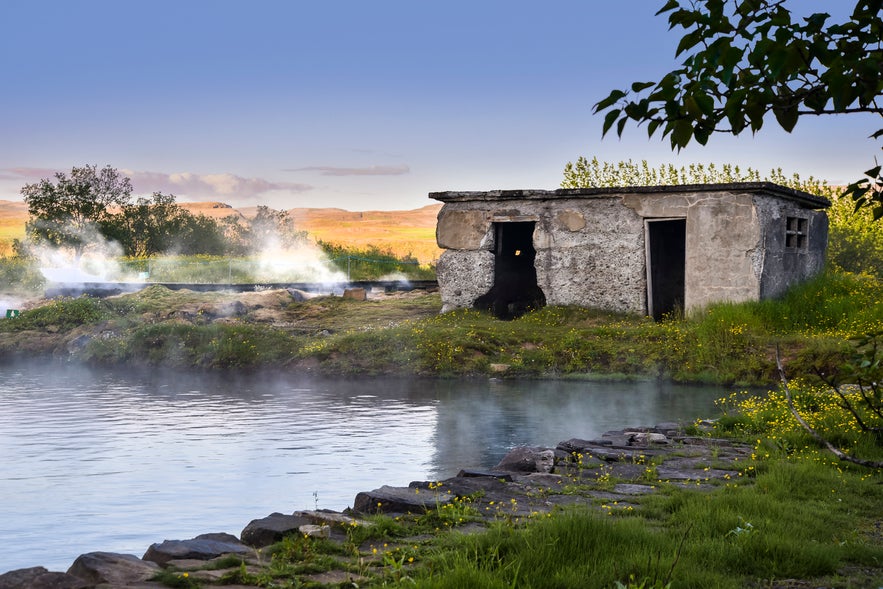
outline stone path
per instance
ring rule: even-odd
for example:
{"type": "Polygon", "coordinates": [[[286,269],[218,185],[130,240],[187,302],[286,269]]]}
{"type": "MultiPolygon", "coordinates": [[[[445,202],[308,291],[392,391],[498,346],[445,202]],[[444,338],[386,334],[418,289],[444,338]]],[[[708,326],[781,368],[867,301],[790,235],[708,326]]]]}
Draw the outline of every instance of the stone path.
{"type": "MultiPolygon", "coordinates": [[[[447,516],[444,522],[465,532],[480,531],[487,522],[502,518],[513,521],[542,516],[563,505],[587,505],[602,511],[636,508],[638,497],[656,493],[661,484],[673,484],[702,491],[711,490],[743,475],[752,448],[729,440],[687,436],[677,424],[669,423],[650,428],[635,428],[607,433],[597,440],[570,439],[553,448],[515,448],[493,470],[464,470],[450,480],[413,482],[407,487],[384,487],[357,494],[352,509],[345,513],[326,511],[300,511],[289,515],[276,513],[249,523],[238,537],[225,533],[205,534],[189,540],[169,540],[151,545],[142,557],[101,552],[82,554],[66,572],[51,572],[40,566],[0,574],[0,589],[33,589],[146,588],[166,586],[152,579],[166,570],[180,587],[197,582],[203,587],[222,584],[235,589],[237,577],[253,580],[266,573],[272,563],[263,550],[291,534],[326,538],[343,546],[351,542],[347,528],[373,525],[359,517],[380,512],[394,516],[438,511],[447,516]],[[470,515],[457,522],[458,512],[470,515]]],[[[363,574],[381,575],[402,565],[385,559],[374,544],[365,542],[322,573],[298,573],[298,580],[316,585],[338,586],[347,581],[359,582],[363,574]]],[[[399,546],[425,542],[427,537],[396,539],[399,546]]]]}

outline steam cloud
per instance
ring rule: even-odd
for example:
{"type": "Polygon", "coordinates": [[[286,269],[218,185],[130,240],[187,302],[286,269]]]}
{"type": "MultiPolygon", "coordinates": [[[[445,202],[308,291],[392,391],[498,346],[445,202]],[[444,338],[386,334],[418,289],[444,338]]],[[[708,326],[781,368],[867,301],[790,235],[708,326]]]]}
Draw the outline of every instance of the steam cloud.
{"type": "Polygon", "coordinates": [[[55,283],[73,283],[123,281],[130,282],[139,280],[137,275],[125,270],[117,261],[123,254],[121,246],[117,243],[106,239],[95,229],[79,232],[79,238],[89,245],[78,260],[69,248],[59,248],[43,244],[30,244],[27,252],[38,260],[40,270],[46,280],[55,283]]]}
{"type": "Polygon", "coordinates": [[[271,234],[262,243],[258,244],[257,261],[257,272],[263,282],[304,282],[327,283],[344,282],[347,278],[345,274],[334,267],[325,252],[314,243],[305,241],[292,245],[285,245],[279,234],[271,234]]]}

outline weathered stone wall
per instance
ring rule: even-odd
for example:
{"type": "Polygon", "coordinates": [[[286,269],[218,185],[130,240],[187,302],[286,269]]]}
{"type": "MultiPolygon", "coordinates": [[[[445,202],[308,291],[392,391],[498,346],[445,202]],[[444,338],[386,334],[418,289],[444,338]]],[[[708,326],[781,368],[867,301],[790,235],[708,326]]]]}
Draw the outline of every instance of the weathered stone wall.
{"type": "Polygon", "coordinates": [[[827,201],[766,183],[745,183],[721,186],[639,188],[629,192],[613,189],[545,191],[495,191],[483,193],[436,193],[445,204],[438,216],[437,239],[440,247],[447,248],[438,263],[438,278],[445,310],[469,306],[492,287],[494,276],[494,222],[535,221],[534,241],[537,282],[550,305],[580,305],[609,310],[638,313],[647,313],[647,278],[644,219],[685,219],[685,311],[697,310],[713,302],[739,302],[777,296],[792,285],[817,273],[822,268],[827,240],[827,214],[805,206],[824,207],[827,201]],[[790,216],[807,219],[808,248],[785,248],[785,219],[790,216]]]}
{"type": "Polygon", "coordinates": [[[646,275],[644,267],[644,242],[641,218],[634,211],[622,206],[619,196],[601,198],[564,200],[551,203],[531,203],[539,216],[535,237],[537,280],[549,305],[577,305],[616,311],[643,313],[646,308],[646,275]]]}
{"type": "Polygon", "coordinates": [[[444,311],[460,307],[469,307],[494,284],[493,222],[535,220],[534,244],[536,255],[537,282],[550,305],[579,305],[614,310],[642,313],[646,306],[642,221],[634,212],[621,206],[618,196],[607,198],[558,200],[553,203],[539,200],[507,201],[504,207],[496,208],[485,202],[447,203],[438,216],[437,239],[440,246],[448,248],[439,259],[437,270],[444,311]]]}
{"type": "Polygon", "coordinates": [[[449,250],[443,252],[438,260],[436,269],[438,282],[443,305],[442,312],[446,312],[459,308],[470,308],[477,298],[488,292],[493,285],[494,273],[494,256],[492,252],[484,250],[449,250]]]}

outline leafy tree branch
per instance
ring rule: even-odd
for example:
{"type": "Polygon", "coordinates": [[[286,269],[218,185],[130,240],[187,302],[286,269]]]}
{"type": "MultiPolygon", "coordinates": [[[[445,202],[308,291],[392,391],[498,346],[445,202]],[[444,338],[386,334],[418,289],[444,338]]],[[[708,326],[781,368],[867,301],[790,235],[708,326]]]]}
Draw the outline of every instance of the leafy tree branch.
{"type": "MultiPolygon", "coordinates": [[[[684,57],[681,66],[665,74],[657,81],[634,82],[628,89],[615,89],[593,107],[596,113],[604,113],[603,135],[614,129],[620,137],[629,122],[646,126],[649,137],[659,133],[670,140],[672,149],[679,150],[693,141],[704,145],[714,133],[740,134],[760,131],[770,113],[784,130],[791,132],[801,117],[841,114],[873,114],[883,117],[883,0],[857,0],[849,17],[839,22],[832,21],[829,13],[814,13],[797,19],[790,8],[798,3],[787,0],[668,0],[656,14],[667,14],[670,28],[683,32],[674,57],[684,57]]],[[[879,164],[865,172],[864,177],[849,185],[844,193],[853,198],[856,208],[871,207],[876,220],[883,216],[883,177],[879,164]]],[[[883,127],[870,135],[874,140],[883,137],[883,127]]]]}

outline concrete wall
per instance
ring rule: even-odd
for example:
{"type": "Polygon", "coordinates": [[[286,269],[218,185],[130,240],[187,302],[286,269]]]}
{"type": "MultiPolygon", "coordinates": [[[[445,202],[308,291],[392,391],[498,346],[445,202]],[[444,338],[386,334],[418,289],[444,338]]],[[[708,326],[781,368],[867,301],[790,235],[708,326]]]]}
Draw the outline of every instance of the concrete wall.
{"type": "Polygon", "coordinates": [[[551,203],[539,200],[512,200],[499,207],[490,206],[485,202],[448,203],[438,214],[437,241],[446,250],[439,259],[437,270],[444,310],[470,306],[475,299],[488,291],[493,283],[493,222],[536,221],[534,240],[538,286],[543,290],[548,305],[580,305],[605,309],[643,313],[646,307],[645,274],[643,256],[643,220],[631,210],[621,206],[619,197],[561,200],[551,203]]]}
{"type": "Polygon", "coordinates": [[[644,218],[686,218],[685,310],[689,311],[706,306],[709,302],[724,301],[738,302],[757,299],[760,292],[761,267],[760,262],[760,226],[755,209],[752,195],[733,192],[694,192],[687,194],[667,194],[663,195],[629,194],[623,196],[623,204],[644,218]]]}
{"type": "Polygon", "coordinates": [[[645,261],[645,219],[686,219],[685,308],[688,312],[718,301],[738,302],[776,296],[793,284],[821,271],[827,239],[826,213],[808,208],[799,199],[790,200],[774,193],[782,187],[729,185],[734,189],[692,187],[684,189],[670,186],[656,192],[647,190],[631,192],[614,189],[595,190],[589,194],[577,194],[573,191],[523,191],[484,193],[438,193],[445,204],[438,216],[437,242],[445,250],[437,265],[444,310],[469,306],[492,287],[494,276],[494,222],[535,221],[534,241],[537,282],[550,305],[577,305],[633,313],[647,313],[647,271],[645,261]],[[790,216],[808,219],[809,247],[799,250],[785,247],[785,219],[790,216]]]}
{"type": "Polygon", "coordinates": [[[807,279],[820,272],[824,267],[828,233],[828,219],[825,212],[802,208],[793,203],[766,196],[759,195],[754,198],[758,215],[762,222],[762,234],[764,257],[759,298],[764,299],[780,296],[791,286],[807,279]],[[804,248],[789,248],[785,246],[786,220],[788,216],[807,219],[807,234],[808,242],[804,248]]]}

